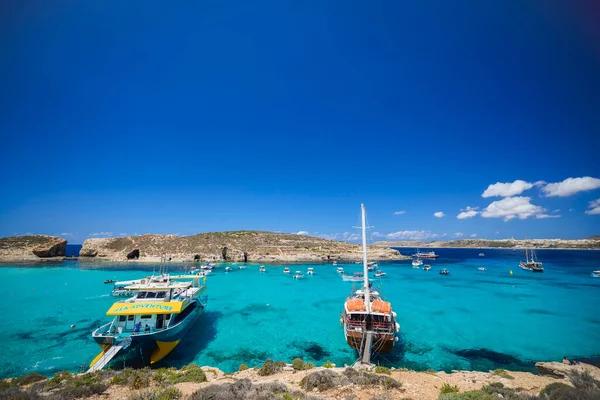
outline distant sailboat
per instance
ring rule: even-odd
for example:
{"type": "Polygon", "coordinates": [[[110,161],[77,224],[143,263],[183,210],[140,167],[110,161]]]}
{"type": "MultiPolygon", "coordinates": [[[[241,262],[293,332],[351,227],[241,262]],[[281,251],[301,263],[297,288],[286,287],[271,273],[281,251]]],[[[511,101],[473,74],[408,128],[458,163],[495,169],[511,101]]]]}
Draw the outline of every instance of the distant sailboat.
{"type": "Polygon", "coordinates": [[[531,256],[531,261],[529,258],[528,251],[526,247],[525,251],[526,255],[526,261],[521,261],[519,266],[523,269],[528,270],[534,272],[543,272],[544,270],[541,262],[535,260],[535,253],[533,249],[530,250],[531,256]]]}

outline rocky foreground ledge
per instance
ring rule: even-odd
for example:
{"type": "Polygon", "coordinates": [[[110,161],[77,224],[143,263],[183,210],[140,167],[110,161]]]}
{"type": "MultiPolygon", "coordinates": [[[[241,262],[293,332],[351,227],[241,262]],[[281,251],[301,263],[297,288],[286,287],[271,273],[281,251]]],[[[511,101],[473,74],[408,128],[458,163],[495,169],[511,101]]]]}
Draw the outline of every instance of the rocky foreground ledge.
{"type": "Polygon", "coordinates": [[[590,400],[600,398],[600,369],[586,364],[560,367],[559,363],[537,363],[539,371],[561,371],[562,377],[499,370],[487,372],[455,371],[451,373],[429,371],[419,372],[378,367],[367,370],[351,368],[337,368],[331,364],[317,368],[296,358],[291,365],[268,360],[259,368],[248,368],[242,364],[239,372],[228,374],[217,369],[190,364],[180,370],[172,369],[102,371],[90,374],[73,375],[66,372],[59,373],[50,379],[35,373],[8,380],[0,381],[0,398],[13,399],[42,399],[51,400],[84,398],[110,400],[124,399],[131,400],[172,400],[177,399],[200,400],[296,399],[375,400],[399,399],[406,400],[493,400],[501,399],[516,400],[570,400],[575,399],[590,400]]]}
{"type": "MultiPolygon", "coordinates": [[[[362,259],[361,245],[334,241],[308,236],[258,231],[233,231],[206,233],[189,236],[162,235],[150,234],[117,238],[94,238],[85,240],[80,253],[81,259],[98,259],[118,262],[130,260],[149,262],[159,262],[164,253],[168,261],[177,262],[212,261],[257,262],[324,262],[336,260],[341,261],[358,261],[362,259]]],[[[409,258],[403,256],[396,250],[371,246],[369,250],[369,260],[396,260],[409,258]]]]}
{"type": "Polygon", "coordinates": [[[65,255],[67,240],[56,236],[40,235],[31,235],[27,236],[19,236],[4,238],[0,238],[0,262],[19,262],[42,261],[62,259],[65,255]]]}

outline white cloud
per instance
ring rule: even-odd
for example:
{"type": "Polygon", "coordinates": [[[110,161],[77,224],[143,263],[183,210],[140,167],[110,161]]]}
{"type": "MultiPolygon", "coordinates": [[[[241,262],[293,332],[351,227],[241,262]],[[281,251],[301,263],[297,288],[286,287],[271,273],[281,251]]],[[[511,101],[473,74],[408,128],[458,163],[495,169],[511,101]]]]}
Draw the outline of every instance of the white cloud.
{"type": "Polygon", "coordinates": [[[402,211],[398,211],[394,212],[394,215],[401,215],[405,214],[405,212],[403,209],[402,211]]]}
{"type": "Polygon", "coordinates": [[[72,236],[75,234],[68,232],[62,232],[64,233],[60,233],[59,236],[72,236]]]}
{"type": "Polygon", "coordinates": [[[385,237],[386,235],[382,233],[378,232],[373,232],[372,235],[374,237],[385,237]]]}
{"type": "Polygon", "coordinates": [[[434,233],[428,231],[418,230],[407,230],[405,231],[400,231],[387,234],[386,237],[388,239],[399,240],[397,239],[412,240],[416,240],[431,239],[437,237],[438,235],[434,233]]]}
{"type": "Polygon", "coordinates": [[[124,237],[122,236],[127,236],[127,233],[119,233],[119,236],[124,237]]]}
{"type": "Polygon", "coordinates": [[[97,232],[95,233],[90,233],[90,236],[97,237],[111,237],[113,236],[113,232],[97,232]]]}
{"type": "Polygon", "coordinates": [[[571,212],[575,210],[572,208],[569,209],[570,213],[571,212]]]}
{"type": "Polygon", "coordinates": [[[589,207],[590,209],[585,211],[586,214],[591,215],[600,215],[600,198],[589,202],[589,207]]]}
{"type": "Polygon", "coordinates": [[[543,214],[537,214],[536,217],[538,219],[546,219],[551,218],[551,219],[555,218],[559,218],[562,216],[560,215],[552,215],[541,213],[543,214]]]}
{"type": "Polygon", "coordinates": [[[562,211],[560,209],[556,209],[552,211],[554,212],[554,213],[562,211]]]}
{"type": "Polygon", "coordinates": [[[440,211],[441,212],[435,212],[433,215],[438,218],[442,218],[446,215],[444,213],[440,211]]]}
{"type": "Polygon", "coordinates": [[[469,236],[473,238],[477,237],[477,234],[472,234],[469,236]]]}
{"type": "Polygon", "coordinates": [[[456,237],[461,237],[465,235],[461,232],[457,232],[453,235],[456,237]]]}
{"type": "Polygon", "coordinates": [[[444,237],[447,236],[447,233],[444,233],[440,236],[444,237]]]}
{"type": "Polygon", "coordinates": [[[309,232],[307,231],[299,231],[294,234],[298,235],[309,235],[309,232]]]}
{"type": "Polygon", "coordinates": [[[530,203],[531,197],[526,197],[518,196],[516,197],[509,197],[493,202],[482,211],[481,216],[485,218],[503,218],[505,222],[515,218],[526,219],[537,214],[541,214],[545,211],[542,207],[534,205],[530,203]]]}
{"type": "Polygon", "coordinates": [[[457,215],[457,219],[464,219],[471,218],[478,214],[479,212],[475,211],[479,208],[477,207],[471,207],[467,206],[466,209],[461,209],[462,212],[457,215]]]}
{"type": "Polygon", "coordinates": [[[361,239],[361,235],[358,233],[342,232],[344,233],[322,234],[316,235],[319,237],[331,240],[342,241],[357,241],[361,239]]]}
{"type": "Polygon", "coordinates": [[[537,187],[540,187],[546,185],[547,182],[543,181],[544,180],[540,180],[533,183],[533,185],[537,187]]]}
{"type": "Polygon", "coordinates": [[[483,192],[482,197],[486,198],[489,197],[508,197],[520,194],[526,190],[532,188],[535,184],[521,180],[517,180],[511,183],[504,183],[498,182],[495,184],[490,184],[487,189],[483,192]]]}
{"type": "Polygon", "coordinates": [[[589,177],[581,177],[579,178],[568,178],[561,182],[547,184],[542,190],[548,198],[556,196],[564,197],[572,195],[581,191],[587,191],[600,188],[600,179],[589,177]]]}

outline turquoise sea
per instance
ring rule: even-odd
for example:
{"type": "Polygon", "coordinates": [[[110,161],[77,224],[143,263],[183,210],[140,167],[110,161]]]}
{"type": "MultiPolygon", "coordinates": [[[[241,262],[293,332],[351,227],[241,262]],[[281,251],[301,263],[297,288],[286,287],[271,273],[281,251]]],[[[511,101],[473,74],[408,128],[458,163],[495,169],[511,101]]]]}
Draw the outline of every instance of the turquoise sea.
{"type": "MultiPolygon", "coordinates": [[[[422,370],[491,369],[533,370],[533,361],[560,360],[564,355],[597,362],[600,355],[600,278],[591,278],[591,270],[600,269],[600,251],[538,250],[538,256],[544,263],[545,273],[537,274],[519,269],[518,263],[525,255],[519,250],[435,249],[441,258],[430,261],[432,271],[411,268],[410,261],[381,263],[380,267],[388,276],[373,282],[393,305],[401,325],[402,338],[394,352],[377,359],[379,363],[422,370]],[[439,268],[449,268],[451,276],[438,275],[439,268]],[[478,271],[477,266],[486,266],[487,271],[478,271]]],[[[298,281],[282,273],[284,265],[267,265],[267,274],[259,274],[258,264],[250,264],[243,270],[226,273],[222,263],[208,278],[208,310],[175,351],[162,362],[162,366],[179,366],[193,362],[233,372],[243,363],[256,367],[268,358],[290,362],[296,356],[320,365],[329,360],[339,365],[354,363],[357,355],[346,345],[339,319],[345,297],[353,283],[343,282],[331,264],[315,264],[315,275],[298,281]]],[[[4,297],[0,309],[4,322],[0,335],[3,345],[0,354],[0,377],[14,376],[34,371],[49,375],[61,370],[80,371],[100,350],[91,337],[91,330],[110,319],[104,314],[114,300],[108,295],[112,286],[103,284],[104,279],[132,279],[149,275],[153,265],[67,262],[53,264],[0,265],[0,292],[4,297]]],[[[360,271],[361,265],[345,264],[346,272],[360,271]]],[[[170,272],[183,271],[183,265],[170,265],[170,272]]],[[[305,271],[309,265],[297,264],[290,269],[305,271]]],[[[402,249],[403,254],[412,254],[412,249],[402,249]]]]}

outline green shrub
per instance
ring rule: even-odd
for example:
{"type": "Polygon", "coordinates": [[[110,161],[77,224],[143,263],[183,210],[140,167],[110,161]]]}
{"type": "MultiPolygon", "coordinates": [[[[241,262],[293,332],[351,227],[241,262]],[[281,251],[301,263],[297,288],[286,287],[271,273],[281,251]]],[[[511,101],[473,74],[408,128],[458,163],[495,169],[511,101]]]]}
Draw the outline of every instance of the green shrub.
{"type": "Polygon", "coordinates": [[[245,364],[240,364],[238,371],[244,371],[250,368],[245,364]]]}
{"type": "Polygon", "coordinates": [[[314,368],[315,366],[313,363],[309,362],[305,364],[305,369],[308,369],[306,370],[314,368]]]}
{"type": "Polygon", "coordinates": [[[305,368],[305,364],[303,360],[299,358],[295,358],[292,362],[292,367],[297,371],[304,370],[305,368]]]}
{"type": "Polygon", "coordinates": [[[541,390],[539,395],[541,399],[548,398],[553,398],[553,394],[556,392],[572,391],[575,389],[574,388],[564,383],[560,382],[555,382],[548,385],[541,390]]]}
{"type": "Polygon", "coordinates": [[[478,390],[479,391],[471,391],[460,393],[453,393],[441,394],[438,398],[438,400],[497,400],[497,398],[493,396],[482,391],[478,390]]]}
{"type": "Polygon", "coordinates": [[[17,386],[12,386],[4,391],[0,392],[0,399],[7,400],[40,400],[41,397],[36,393],[29,390],[26,391],[17,386]]]}
{"type": "Polygon", "coordinates": [[[144,388],[146,388],[149,384],[149,380],[147,374],[146,374],[142,372],[135,372],[128,380],[128,381],[130,389],[137,390],[144,388]]]}
{"type": "Polygon", "coordinates": [[[492,372],[493,375],[499,376],[506,379],[515,379],[514,377],[509,374],[508,373],[506,370],[502,369],[497,369],[492,372]]]}
{"type": "Polygon", "coordinates": [[[59,386],[66,380],[72,379],[71,378],[71,374],[67,371],[63,371],[56,374],[50,379],[46,382],[45,389],[50,390],[55,388],[59,386]]]}
{"type": "Polygon", "coordinates": [[[454,393],[458,393],[459,392],[459,388],[456,386],[451,386],[450,384],[446,383],[444,383],[441,388],[440,390],[440,394],[454,393]]]}
{"type": "Polygon", "coordinates": [[[27,385],[40,381],[48,379],[45,376],[38,373],[33,372],[13,379],[11,382],[14,385],[20,386],[27,385]]]}
{"type": "Polygon", "coordinates": [[[322,366],[325,368],[333,368],[333,363],[331,361],[327,360],[325,364],[322,366]]]}
{"type": "Polygon", "coordinates": [[[172,379],[173,379],[172,383],[193,382],[206,382],[207,380],[205,373],[197,364],[192,364],[182,367],[182,373],[177,374],[173,374],[172,379]]]}
{"type": "Polygon", "coordinates": [[[389,368],[382,366],[378,366],[375,368],[375,372],[377,373],[381,373],[384,374],[391,375],[391,371],[389,368]]]}
{"type": "Polygon", "coordinates": [[[122,385],[126,384],[127,380],[121,375],[115,375],[111,380],[111,384],[118,385],[122,385]]]}
{"type": "Polygon", "coordinates": [[[12,387],[11,383],[6,380],[0,380],[0,392],[4,391],[12,387]]]}
{"type": "Polygon", "coordinates": [[[281,371],[281,370],[286,364],[282,362],[278,361],[279,362],[275,362],[271,360],[266,360],[261,367],[257,373],[261,376],[265,376],[272,375],[276,373],[281,371]]]}
{"type": "Polygon", "coordinates": [[[176,400],[182,398],[182,394],[180,390],[174,387],[168,387],[170,388],[152,389],[147,389],[134,394],[129,396],[127,400],[176,400]]]}

